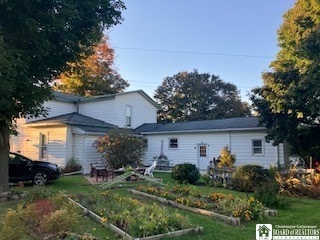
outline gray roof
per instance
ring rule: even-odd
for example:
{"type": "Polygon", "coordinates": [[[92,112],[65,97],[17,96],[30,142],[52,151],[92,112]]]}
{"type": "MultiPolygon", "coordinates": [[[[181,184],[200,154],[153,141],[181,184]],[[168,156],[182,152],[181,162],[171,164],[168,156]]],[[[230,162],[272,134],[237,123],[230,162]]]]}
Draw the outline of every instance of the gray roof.
{"type": "Polygon", "coordinates": [[[111,129],[118,127],[100,120],[76,113],[68,113],[70,114],[66,114],[40,120],[34,121],[27,124],[49,123],[54,122],[75,126],[87,132],[107,132],[111,129]]]}
{"type": "Polygon", "coordinates": [[[60,92],[56,91],[52,91],[52,93],[54,97],[54,99],[61,101],[68,102],[76,103],[76,102],[80,101],[83,97],[76,95],[60,92]]]}
{"type": "Polygon", "coordinates": [[[76,103],[79,102],[87,102],[98,101],[115,98],[117,96],[124,95],[132,93],[138,93],[140,94],[147,100],[157,108],[159,108],[159,105],[148,95],[142,90],[137,90],[133,91],[126,92],[111,94],[103,95],[88,97],[84,97],[76,95],[66,93],[55,91],[52,92],[54,97],[54,99],[61,101],[68,102],[76,103]]]}
{"type": "Polygon", "coordinates": [[[141,133],[146,134],[150,134],[170,132],[186,132],[209,131],[242,130],[249,130],[266,129],[259,125],[259,121],[257,117],[244,117],[242,118],[234,118],[214,120],[193,121],[174,123],[159,124],[155,123],[147,123],[142,125],[135,129],[135,131],[141,133]]]}

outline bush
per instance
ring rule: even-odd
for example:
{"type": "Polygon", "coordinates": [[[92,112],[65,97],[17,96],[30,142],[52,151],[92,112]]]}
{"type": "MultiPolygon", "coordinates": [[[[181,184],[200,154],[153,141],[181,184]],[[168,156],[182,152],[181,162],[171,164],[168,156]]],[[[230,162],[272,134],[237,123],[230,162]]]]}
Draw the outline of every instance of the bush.
{"type": "Polygon", "coordinates": [[[2,229],[0,231],[0,239],[12,240],[19,239],[49,239],[49,236],[55,236],[63,232],[74,230],[78,224],[78,213],[74,206],[67,202],[67,198],[62,193],[49,198],[40,198],[36,200],[33,203],[27,202],[23,204],[19,204],[16,210],[9,209],[3,219],[2,229]],[[1,238],[1,236],[5,236],[5,238],[1,238]]]}
{"type": "Polygon", "coordinates": [[[64,169],[64,173],[69,173],[81,171],[82,167],[79,163],[80,162],[76,159],[74,158],[70,158],[72,159],[69,159],[64,169]]]}
{"type": "Polygon", "coordinates": [[[199,171],[194,164],[186,163],[182,164],[179,164],[174,166],[172,170],[172,178],[176,180],[181,183],[189,183],[191,184],[196,182],[200,178],[200,174],[199,171]]]}
{"type": "Polygon", "coordinates": [[[218,167],[233,167],[236,160],[236,158],[234,154],[231,154],[231,152],[227,145],[221,151],[220,153],[218,167]]]}
{"type": "Polygon", "coordinates": [[[269,178],[269,171],[258,165],[245,165],[237,168],[235,172],[233,173],[232,178],[232,185],[235,190],[246,192],[254,192],[256,188],[257,188],[267,182],[269,178]]]}
{"type": "Polygon", "coordinates": [[[129,165],[134,166],[140,165],[141,159],[145,155],[146,149],[146,145],[143,139],[137,137],[131,132],[127,129],[114,129],[104,136],[95,141],[94,145],[97,149],[97,151],[101,153],[106,160],[109,165],[115,169],[121,168],[121,167],[129,165]]]}

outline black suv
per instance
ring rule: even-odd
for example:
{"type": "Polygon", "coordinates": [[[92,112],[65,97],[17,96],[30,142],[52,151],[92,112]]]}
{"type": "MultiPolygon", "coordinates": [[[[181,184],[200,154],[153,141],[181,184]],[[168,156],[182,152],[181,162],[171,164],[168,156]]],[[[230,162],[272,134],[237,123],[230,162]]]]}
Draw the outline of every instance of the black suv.
{"type": "Polygon", "coordinates": [[[22,181],[32,181],[36,185],[45,185],[48,181],[58,179],[60,176],[60,171],[57,165],[49,162],[38,161],[34,161],[28,158],[16,153],[9,153],[9,182],[14,183],[22,181]]]}

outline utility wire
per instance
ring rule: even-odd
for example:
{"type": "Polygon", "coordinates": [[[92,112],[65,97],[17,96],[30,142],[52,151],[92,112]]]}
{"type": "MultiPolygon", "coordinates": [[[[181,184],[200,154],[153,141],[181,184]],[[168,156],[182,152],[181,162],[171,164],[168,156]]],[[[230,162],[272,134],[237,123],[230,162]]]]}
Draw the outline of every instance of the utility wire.
{"type": "Polygon", "coordinates": [[[203,55],[226,56],[224,57],[236,57],[255,58],[261,58],[270,59],[275,58],[270,56],[254,55],[235,54],[219,53],[205,52],[187,51],[173,50],[155,49],[142,48],[124,47],[113,47],[116,49],[128,50],[137,51],[156,52],[173,53],[184,54],[203,55]]]}

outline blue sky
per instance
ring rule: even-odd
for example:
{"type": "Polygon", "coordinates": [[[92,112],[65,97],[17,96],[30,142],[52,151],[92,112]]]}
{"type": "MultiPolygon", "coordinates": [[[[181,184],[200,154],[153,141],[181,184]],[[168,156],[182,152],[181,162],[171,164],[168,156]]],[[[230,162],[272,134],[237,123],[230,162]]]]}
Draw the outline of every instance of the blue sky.
{"type": "Polygon", "coordinates": [[[277,31],[283,22],[282,15],[295,4],[295,0],[160,0],[123,0],[127,8],[123,13],[124,19],[123,23],[107,30],[111,46],[115,51],[115,65],[118,71],[131,85],[126,91],[141,89],[152,97],[156,89],[162,82],[165,77],[173,75],[181,71],[192,71],[197,68],[199,73],[208,73],[220,76],[222,80],[235,84],[239,89],[243,100],[248,101],[247,93],[253,88],[262,85],[261,73],[267,69],[279,50],[277,46],[277,31]]]}

